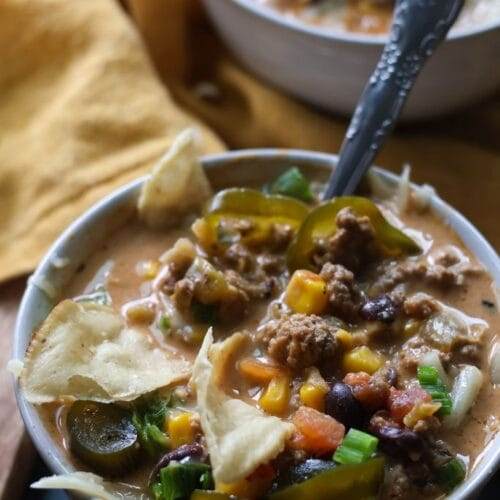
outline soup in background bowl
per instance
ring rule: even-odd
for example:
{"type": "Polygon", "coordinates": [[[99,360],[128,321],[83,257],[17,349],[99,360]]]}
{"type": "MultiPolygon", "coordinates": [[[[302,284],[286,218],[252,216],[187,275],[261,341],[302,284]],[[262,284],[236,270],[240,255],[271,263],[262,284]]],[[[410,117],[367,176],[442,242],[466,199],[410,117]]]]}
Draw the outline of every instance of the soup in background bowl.
{"type": "Polygon", "coordinates": [[[64,233],[30,280],[17,323],[13,366],[21,373],[17,391],[21,412],[36,446],[56,473],[65,475],[42,480],[37,487],[62,487],[105,498],[168,498],[172,491],[180,498],[309,498],[320,487],[327,498],[342,494],[361,499],[372,495],[437,498],[448,491],[451,498],[463,498],[482,485],[497,465],[498,391],[491,378],[500,378],[496,348],[499,321],[496,291],[500,278],[498,256],[469,223],[426,188],[420,188],[378,169],[361,195],[319,204],[318,196],[336,158],[332,156],[298,151],[260,150],[229,153],[204,159],[202,171],[195,155],[192,135],[184,133],[149,178],[131,184],[94,207],[64,233]]]}
{"type": "MultiPolygon", "coordinates": [[[[387,33],[390,27],[394,5],[394,1],[390,0],[254,0],[256,3],[273,8],[287,16],[291,16],[296,19],[322,29],[344,32],[351,32],[375,35],[383,35],[387,33]]],[[[500,0],[466,0],[465,5],[453,29],[458,31],[490,22],[496,19],[500,19],[500,0]]]]}
{"type": "MultiPolygon", "coordinates": [[[[326,23],[329,18],[337,27],[331,29],[313,22],[305,22],[296,15],[285,14],[256,0],[203,0],[211,20],[230,51],[249,69],[265,81],[309,103],[332,112],[351,116],[368,79],[375,68],[387,36],[345,30],[342,12],[338,15],[325,4],[325,10],[321,17],[326,23]]],[[[460,29],[453,29],[423,69],[402,112],[402,120],[428,119],[455,111],[480,101],[496,93],[500,85],[500,16],[491,15],[483,22],[465,22],[466,9],[460,29]]],[[[320,2],[296,11],[303,14],[324,4],[320,2]]],[[[386,22],[390,9],[386,9],[386,22]]],[[[279,5],[291,5],[291,2],[283,3],[279,5]]]]}

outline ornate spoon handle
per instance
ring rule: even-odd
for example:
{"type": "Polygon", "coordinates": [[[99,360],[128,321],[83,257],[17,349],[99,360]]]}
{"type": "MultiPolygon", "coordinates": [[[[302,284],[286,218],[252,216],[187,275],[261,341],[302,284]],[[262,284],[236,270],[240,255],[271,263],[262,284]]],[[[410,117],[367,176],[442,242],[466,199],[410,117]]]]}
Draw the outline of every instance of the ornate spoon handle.
{"type": "Polygon", "coordinates": [[[352,194],[366,171],[371,165],[381,146],[394,127],[406,100],[424,64],[445,37],[463,7],[464,0],[397,0],[394,17],[389,37],[377,66],[369,80],[358,103],[340,150],[339,161],[329,180],[322,199],[328,199],[335,196],[352,194]]]}

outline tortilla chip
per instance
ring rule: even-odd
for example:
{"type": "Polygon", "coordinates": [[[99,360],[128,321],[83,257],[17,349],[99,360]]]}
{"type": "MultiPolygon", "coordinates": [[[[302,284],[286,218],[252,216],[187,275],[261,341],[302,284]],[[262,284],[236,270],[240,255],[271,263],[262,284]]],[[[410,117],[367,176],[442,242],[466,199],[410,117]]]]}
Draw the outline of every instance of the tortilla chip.
{"type": "Polygon", "coordinates": [[[230,358],[228,353],[240,346],[245,337],[237,334],[214,346],[212,333],[209,329],[193,367],[192,383],[196,388],[202,428],[205,436],[216,483],[231,483],[246,477],[260,465],[268,462],[282,452],[286,441],[293,431],[293,425],[285,422],[278,418],[267,415],[257,408],[237,399],[230,398],[218,385],[221,371],[220,363],[230,358]]]}
{"type": "Polygon", "coordinates": [[[33,338],[26,354],[20,381],[26,398],[30,403],[39,404],[70,398],[102,402],[129,401],[154,390],[187,378],[190,373],[190,364],[183,359],[179,359],[157,347],[147,333],[126,327],[120,316],[111,307],[90,302],[77,303],[66,299],[54,308],[33,338]]]}
{"type": "Polygon", "coordinates": [[[212,194],[209,182],[198,158],[195,141],[195,133],[193,129],[186,129],[176,139],[172,146],[153,169],[151,176],[143,185],[138,202],[139,215],[150,227],[167,227],[178,223],[179,217],[191,212],[197,211],[212,194]]]}
{"type": "Polygon", "coordinates": [[[141,497],[137,495],[132,496],[127,494],[118,496],[110,493],[106,487],[104,481],[101,477],[91,473],[78,471],[71,473],[51,476],[42,478],[31,485],[31,488],[38,489],[62,489],[74,491],[82,494],[94,499],[104,500],[137,499],[141,497]]]}

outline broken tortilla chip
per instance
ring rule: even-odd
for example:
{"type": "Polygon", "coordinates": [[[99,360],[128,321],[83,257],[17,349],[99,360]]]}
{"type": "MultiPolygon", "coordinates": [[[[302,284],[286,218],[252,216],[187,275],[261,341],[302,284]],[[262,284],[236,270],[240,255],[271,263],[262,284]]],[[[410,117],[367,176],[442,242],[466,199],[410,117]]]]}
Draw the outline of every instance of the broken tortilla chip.
{"type": "Polygon", "coordinates": [[[93,499],[106,500],[135,499],[139,500],[142,496],[126,492],[119,495],[112,494],[109,490],[111,489],[100,476],[86,472],[77,471],[71,473],[46,477],[40,479],[30,486],[34,489],[63,489],[73,491],[89,497],[93,499]]]}
{"type": "Polygon", "coordinates": [[[229,397],[219,386],[221,366],[229,357],[229,352],[233,349],[238,349],[244,339],[244,335],[236,334],[221,343],[214,344],[211,329],[206,336],[193,367],[192,383],[196,389],[202,428],[205,436],[216,483],[232,483],[248,476],[260,465],[268,462],[279,454],[284,449],[285,443],[293,431],[293,425],[273,416],[269,416],[257,408],[240,400],[229,397]]]}
{"type": "Polygon", "coordinates": [[[158,348],[147,333],[126,327],[121,318],[111,307],[90,302],[79,303],[65,299],[55,307],[35,334],[27,351],[20,379],[21,387],[27,400],[35,404],[46,403],[68,398],[101,402],[126,401],[133,400],[144,394],[187,378],[190,373],[190,363],[158,348]]]}
{"type": "Polygon", "coordinates": [[[180,217],[186,214],[200,209],[204,203],[212,194],[211,187],[199,160],[196,146],[195,133],[194,129],[185,129],[176,139],[172,146],[153,169],[151,176],[143,185],[138,202],[139,217],[150,227],[167,227],[178,223],[180,217]]]}

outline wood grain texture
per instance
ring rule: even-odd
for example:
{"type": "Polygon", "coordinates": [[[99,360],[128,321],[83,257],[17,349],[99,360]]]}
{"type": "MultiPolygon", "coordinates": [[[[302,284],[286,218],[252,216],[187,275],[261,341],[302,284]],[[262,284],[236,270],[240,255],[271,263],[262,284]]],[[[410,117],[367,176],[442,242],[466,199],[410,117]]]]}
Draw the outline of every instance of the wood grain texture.
{"type": "Polygon", "coordinates": [[[29,476],[35,455],[34,448],[24,430],[17,407],[13,390],[12,375],[6,371],[5,366],[11,356],[12,344],[12,333],[19,304],[26,282],[25,277],[3,284],[0,288],[0,367],[0,417],[0,498],[5,500],[23,497],[21,493],[29,476]]]}

